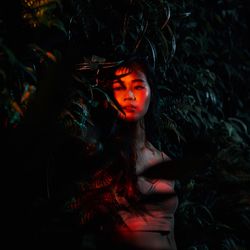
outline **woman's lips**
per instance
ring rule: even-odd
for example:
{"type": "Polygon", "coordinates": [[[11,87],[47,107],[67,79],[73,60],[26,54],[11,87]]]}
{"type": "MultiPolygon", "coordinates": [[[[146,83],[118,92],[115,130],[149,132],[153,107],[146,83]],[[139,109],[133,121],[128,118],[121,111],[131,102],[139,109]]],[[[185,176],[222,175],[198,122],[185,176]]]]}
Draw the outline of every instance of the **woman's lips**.
{"type": "Polygon", "coordinates": [[[136,107],[132,105],[128,105],[130,106],[125,106],[124,105],[123,110],[130,112],[134,112],[136,109],[136,107]]]}

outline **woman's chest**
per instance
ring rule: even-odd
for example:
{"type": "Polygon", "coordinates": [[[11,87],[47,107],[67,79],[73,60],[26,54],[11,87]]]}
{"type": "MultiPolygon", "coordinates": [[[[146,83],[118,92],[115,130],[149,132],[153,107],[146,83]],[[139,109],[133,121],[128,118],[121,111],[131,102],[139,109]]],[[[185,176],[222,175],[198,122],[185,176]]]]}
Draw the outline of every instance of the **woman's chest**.
{"type": "Polygon", "coordinates": [[[147,148],[144,149],[144,150],[140,152],[137,156],[136,163],[136,174],[138,175],[142,174],[145,170],[151,167],[152,167],[158,163],[162,162],[164,159],[163,154],[160,152],[153,151],[147,148]]]}

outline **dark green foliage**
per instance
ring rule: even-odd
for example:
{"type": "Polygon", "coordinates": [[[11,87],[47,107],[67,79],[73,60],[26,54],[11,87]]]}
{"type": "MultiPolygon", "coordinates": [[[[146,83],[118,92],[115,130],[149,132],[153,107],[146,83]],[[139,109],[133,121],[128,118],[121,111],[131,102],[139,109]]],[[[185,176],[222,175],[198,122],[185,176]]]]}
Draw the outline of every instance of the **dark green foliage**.
{"type": "MultiPolygon", "coordinates": [[[[41,79],[49,67],[67,59],[80,63],[94,58],[93,67],[98,67],[100,60],[106,62],[122,59],[137,50],[147,56],[159,77],[160,103],[161,114],[159,118],[162,131],[161,141],[162,149],[168,153],[172,159],[187,159],[185,168],[191,168],[189,159],[205,159],[206,164],[198,169],[191,178],[178,180],[177,186],[180,202],[176,216],[176,233],[177,245],[181,249],[207,249],[211,250],[218,249],[232,250],[237,249],[249,249],[250,221],[250,141],[249,133],[250,125],[249,105],[250,87],[249,79],[250,61],[248,16],[250,11],[248,1],[236,0],[220,0],[216,1],[192,0],[165,1],[161,0],[151,1],[143,0],[139,1],[82,1],[78,0],[66,1],[45,1],[45,5],[29,6],[20,0],[6,7],[1,4],[0,33],[0,122],[2,129],[18,127],[25,117],[26,111],[36,99],[36,91],[43,88],[41,79]],[[24,19],[24,13],[29,15],[24,19]]],[[[73,82],[79,89],[70,95],[72,102],[67,103],[62,113],[58,116],[59,120],[71,134],[84,140],[93,126],[88,111],[98,106],[98,99],[93,98],[99,95],[113,105],[107,94],[91,79],[84,79],[75,74],[73,82]]]]}
{"type": "MultiPolygon", "coordinates": [[[[249,100],[249,54],[247,16],[248,5],[241,1],[179,1],[179,5],[173,5],[173,12],[181,6],[187,11],[191,12],[190,16],[184,20],[172,18],[175,29],[177,48],[175,56],[169,68],[169,74],[168,92],[172,98],[166,96],[166,103],[169,99],[175,105],[169,106],[165,115],[175,122],[177,130],[185,137],[186,141],[180,144],[185,145],[190,150],[186,151],[184,146],[183,154],[187,153],[194,157],[204,153],[209,160],[209,167],[201,173],[197,174],[190,180],[181,183],[182,189],[179,209],[177,213],[177,240],[181,249],[249,249],[249,243],[248,236],[250,231],[249,224],[249,143],[249,118],[248,114],[249,100]],[[182,96],[182,102],[176,102],[176,96],[182,96]]],[[[174,152],[173,156],[177,156],[174,152]]]]}

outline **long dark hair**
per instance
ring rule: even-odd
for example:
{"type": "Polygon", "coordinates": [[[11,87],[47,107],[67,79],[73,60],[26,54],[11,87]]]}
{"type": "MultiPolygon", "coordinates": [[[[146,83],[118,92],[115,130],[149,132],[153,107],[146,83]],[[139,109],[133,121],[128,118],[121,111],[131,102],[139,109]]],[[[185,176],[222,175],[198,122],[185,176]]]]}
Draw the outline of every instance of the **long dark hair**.
{"type": "MultiPolygon", "coordinates": [[[[140,209],[137,202],[140,197],[140,193],[137,187],[136,162],[137,158],[135,146],[135,142],[136,122],[125,122],[118,118],[117,110],[111,105],[107,105],[105,97],[99,107],[93,110],[92,118],[98,132],[98,138],[102,145],[103,149],[98,158],[95,155],[93,170],[88,183],[83,183],[78,204],[83,215],[92,215],[83,217],[83,224],[90,217],[96,218],[95,213],[106,211],[110,214],[119,216],[116,208],[122,206],[116,198],[120,196],[124,198],[128,201],[132,208],[140,209]]],[[[152,70],[147,62],[145,58],[137,57],[133,57],[124,61],[116,67],[108,70],[100,70],[98,82],[101,84],[102,89],[112,100],[116,104],[111,86],[115,76],[115,71],[121,67],[127,68],[129,72],[138,69],[142,70],[147,78],[151,91],[151,99],[149,107],[144,119],[145,138],[157,147],[159,131],[158,126],[159,109],[158,102],[157,81],[152,70]]]]}
{"type": "MultiPolygon", "coordinates": [[[[110,132],[105,131],[105,135],[103,138],[104,148],[111,157],[117,157],[118,166],[113,167],[118,168],[124,173],[121,174],[126,188],[132,185],[136,189],[136,181],[135,166],[137,157],[135,147],[135,140],[134,142],[135,135],[136,123],[132,122],[124,122],[118,118],[118,114],[114,112],[113,107],[109,107],[113,110],[113,117],[106,117],[112,119],[111,123],[110,132]]],[[[113,100],[116,105],[117,103],[113,97],[112,82],[115,76],[115,71],[120,67],[128,69],[128,75],[131,71],[139,69],[144,72],[151,90],[151,98],[148,110],[144,118],[144,123],[142,129],[145,129],[145,136],[146,140],[151,142],[155,146],[159,148],[160,144],[159,137],[159,102],[159,96],[157,86],[157,80],[155,75],[146,58],[135,56],[125,60],[119,65],[113,68],[109,73],[110,79],[106,79],[105,89],[113,100]]],[[[134,194],[137,194],[136,190],[134,194]]]]}

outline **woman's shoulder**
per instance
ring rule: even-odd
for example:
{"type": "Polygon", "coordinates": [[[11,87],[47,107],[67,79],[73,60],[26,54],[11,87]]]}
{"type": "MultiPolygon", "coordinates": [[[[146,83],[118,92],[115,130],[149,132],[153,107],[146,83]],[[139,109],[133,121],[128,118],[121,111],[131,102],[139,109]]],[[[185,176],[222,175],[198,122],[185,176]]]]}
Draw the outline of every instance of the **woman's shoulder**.
{"type": "Polygon", "coordinates": [[[171,159],[165,152],[158,149],[153,145],[151,144],[153,143],[147,142],[148,146],[148,147],[152,152],[155,156],[157,158],[161,161],[161,160],[164,161],[170,161],[171,159]]]}
{"type": "MultiPolygon", "coordinates": [[[[151,168],[157,167],[158,164],[165,161],[171,161],[171,158],[163,151],[158,149],[150,143],[149,144],[149,150],[151,150],[153,155],[152,159],[151,164],[144,169],[151,168]]],[[[160,179],[156,180],[160,183],[164,183],[172,186],[173,188],[175,184],[175,181],[173,180],[158,180],[160,179]]]]}
{"type": "Polygon", "coordinates": [[[147,142],[145,148],[141,150],[139,155],[138,156],[136,165],[136,169],[138,174],[146,170],[147,169],[152,167],[156,165],[161,162],[171,160],[169,156],[164,152],[156,148],[152,143],[148,142],[147,142]]]}

